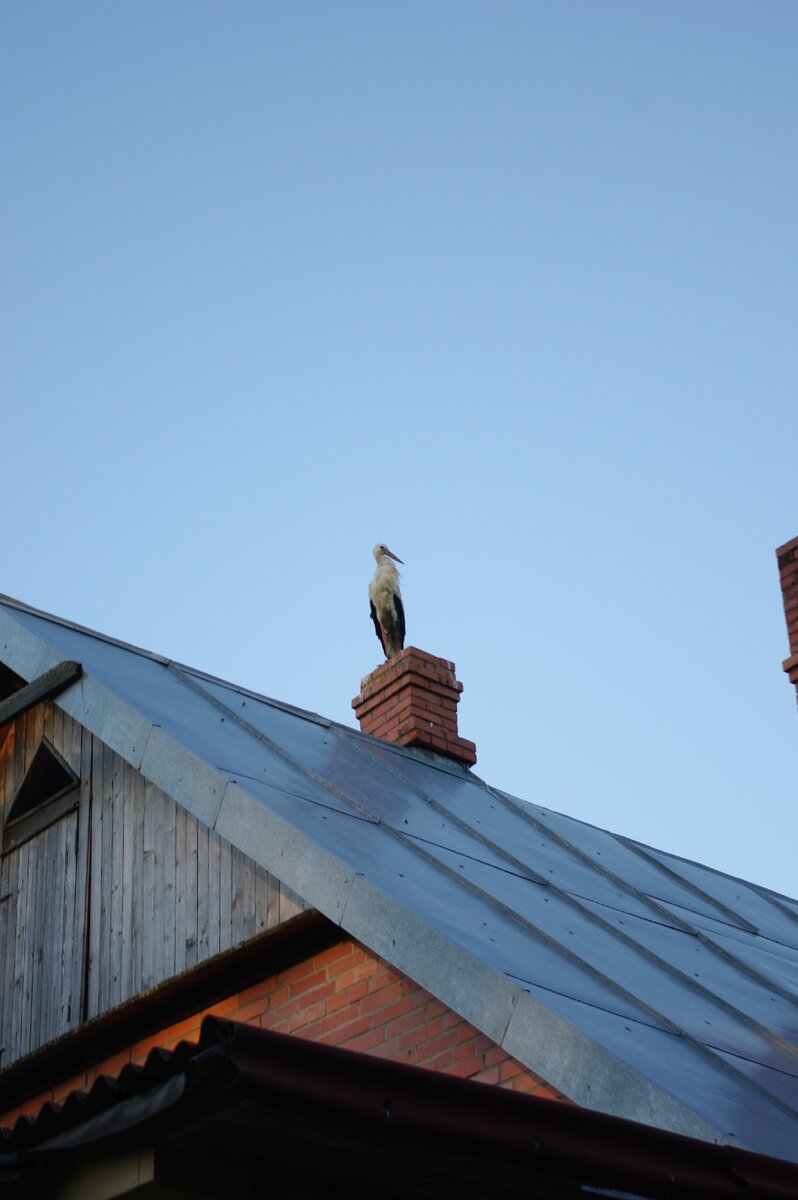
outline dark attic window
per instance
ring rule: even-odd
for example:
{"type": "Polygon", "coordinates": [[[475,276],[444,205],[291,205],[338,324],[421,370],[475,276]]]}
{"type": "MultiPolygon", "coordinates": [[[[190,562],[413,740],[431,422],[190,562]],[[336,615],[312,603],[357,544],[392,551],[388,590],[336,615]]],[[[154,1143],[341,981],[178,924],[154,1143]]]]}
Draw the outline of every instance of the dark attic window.
{"type": "MultiPolygon", "coordinates": [[[[0,663],[0,703],[21,689],[24,685],[23,681],[16,676],[5,664],[0,663]]],[[[10,723],[6,723],[0,726],[0,748],[1,750],[10,727],[10,723]]]]}
{"type": "Polygon", "coordinates": [[[0,663],[0,701],[6,699],[24,686],[23,681],[17,676],[4,664],[0,663]]]}
{"type": "Polygon", "coordinates": [[[44,739],[37,750],[32,763],[7,813],[3,841],[3,853],[7,852],[19,846],[77,807],[78,799],[78,778],[53,748],[44,739]]]}

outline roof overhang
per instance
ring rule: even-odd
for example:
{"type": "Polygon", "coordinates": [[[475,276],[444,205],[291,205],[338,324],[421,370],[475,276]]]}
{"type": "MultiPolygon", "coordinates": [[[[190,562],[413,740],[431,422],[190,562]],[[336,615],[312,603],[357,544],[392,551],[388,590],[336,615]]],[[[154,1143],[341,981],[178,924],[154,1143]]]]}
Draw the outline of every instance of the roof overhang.
{"type": "Polygon", "coordinates": [[[798,1166],[728,1147],[719,1147],[581,1109],[214,1018],[205,1018],[199,1045],[183,1043],[171,1054],[153,1050],[144,1067],[126,1067],[117,1079],[99,1079],[88,1094],[72,1093],[60,1108],[47,1104],[31,1122],[20,1118],[0,1158],[0,1182],[8,1195],[49,1195],[57,1180],[59,1196],[80,1195],[90,1181],[103,1180],[103,1196],[147,1195],[144,1184],[198,1197],[261,1194],[264,1187],[290,1187],[293,1195],[345,1194],[429,1197],[503,1195],[548,1200],[592,1194],[650,1198],[758,1196],[762,1200],[798,1193],[798,1166]]]}

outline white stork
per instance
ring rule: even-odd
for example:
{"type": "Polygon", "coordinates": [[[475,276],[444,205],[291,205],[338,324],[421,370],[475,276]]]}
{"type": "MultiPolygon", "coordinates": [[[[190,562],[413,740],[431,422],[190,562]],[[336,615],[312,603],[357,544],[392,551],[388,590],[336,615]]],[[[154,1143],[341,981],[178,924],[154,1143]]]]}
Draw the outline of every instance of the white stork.
{"type": "Polygon", "coordinates": [[[405,633],[405,619],[399,584],[399,572],[393,564],[403,562],[382,543],[374,546],[373,553],[377,566],[369,587],[370,610],[375,629],[387,659],[392,658],[403,649],[405,633]]]}

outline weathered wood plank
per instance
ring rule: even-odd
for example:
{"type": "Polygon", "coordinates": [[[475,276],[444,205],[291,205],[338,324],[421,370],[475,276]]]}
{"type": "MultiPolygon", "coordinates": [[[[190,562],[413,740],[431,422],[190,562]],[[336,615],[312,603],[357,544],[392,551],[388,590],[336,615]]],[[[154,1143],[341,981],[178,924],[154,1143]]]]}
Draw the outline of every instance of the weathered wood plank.
{"type": "Polygon", "coordinates": [[[185,854],[186,858],[185,889],[184,948],[185,964],[187,968],[196,965],[198,956],[198,823],[196,818],[187,814],[185,838],[185,854]]]}
{"type": "Polygon", "coordinates": [[[209,932],[210,910],[209,852],[210,830],[203,823],[197,822],[197,960],[202,961],[208,957],[210,941],[209,932]]]}
{"type": "Polygon", "coordinates": [[[188,916],[187,907],[187,827],[189,819],[188,813],[180,807],[176,807],[175,818],[175,930],[174,969],[177,974],[186,968],[186,949],[188,916]]]}
{"type": "Polygon", "coordinates": [[[28,852],[20,858],[20,880],[24,895],[25,911],[19,968],[22,982],[21,1007],[18,1018],[18,1053],[22,1055],[31,1049],[31,1027],[33,1007],[33,974],[36,938],[36,892],[38,860],[35,842],[28,842],[27,846],[28,852]]]}
{"type": "MultiPolygon", "coordinates": [[[[79,810],[64,820],[64,903],[61,915],[59,956],[60,960],[56,999],[58,1012],[54,1036],[58,1036],[70,1029],[74,1001],[75,959],[82,960],[82,943],[81,930],[77,923],[78,909],[78,889],[79,825],[79,810]]],[[[80,752],[81,740],[79,724],[65,714],[61,714],[60,743],[55,747],[72,770],[80,777],[80,752]]],[[[58,721],[54,725],[54,737],[58,737],[58,721]]],[[[78,784],[78,804],[80,805],[81,788],[78,784]]]]}
{"type": "Polygon", "coordinates": [[[255,932],[260,932],[268,926],[268,912],[271,890],[268,872],[261,869],[258,873],[255,890],[255,932]]]}
{"type": "Polygon", "coordinates": [[[90,738],[91,746],[91,838],[90,901],[88,916],[89,938],[88,983],[86,1006],[86,1017],[91,1018],[101,1012],[101,964],[102,960],[104,908],[103,899],[103,832],[104,816],[103,793],[103,745],[97,738],[90,738]]]}
{"type": "MultiPolygon", "coordinates": [[[[80,974],[83,956],[82,894],[85,890],[85,876],[79,873],[81,866],[81,820],[82,784],[78,783],[78,811],[67,819],[65,845],[67,860],[66,890],[67,904],[64,911],[61,980],[62,989],[59,1007],[58,1034],[63,1033],[72,1028],[73,1012],[77,1017],[80,995],[80,974]]],[[[81,779],[81,727],[75,720],[64,715],[62,756],[81,779]]]]}
{"type": "Polygon", "coordinates": [[[219,848],[219,901],[220,923],[220,950],[228,950],[233,944],[233,853],[232,846],[227,842],[220,839],[219,848]]]}
{"type": "Polygon", "coordinates": [[[120,999],[126,999],[134,994],[135,957],[137,949],[134,919],[135,893],[134,874],[134,863],[137,859],[136,832],[136,802],[135,771],[125,762],[122,767],[122,782],[121,797],[123,836],[121,894],[121,915],[120,938],[121,960],[119,984],[120,999]]]}
{"type": "Polygon", "coordinates": [[[156,877],[153,964],[154,982],[159,982],[173,974],[175,969],[175,932],[176,912],[175,898],[176,876],[176,803],[157,788],[155,792],[156,808],[156,877]]]}
{"type": "Polygon", "coordinates": [[[49,703],[46,707],[45,721],[43,732],[44,736],[63,759],[64,731],[64,713],[49,703]]]}
{"type": "Polygon", "coordinates": [[[61,941],[59,957],[60,961],[56,994],[57,1016],[53,1036],[59,1036],[71,1029],[75,995],[74,988],[75,964],[82,959],[82,940],[76,920],[78,888],[77,866],[78,862],[78,814],[74,813],[64,821],[64,845],[65,877],[64,900],[61,923],[61,941]]]}
{"type": "Polygon", "coordinates": [[[266,914],[266,927],[270,928],[277,925],[280,920],[280,881],[273,875],[269,875],[269,879],[268,900],[266,914]]]}
{"type": "Polygon", "coordinates": [[[24,874],[27,870],[27,848],[23,847],[9,856],[15,864],[15,918],[13,946],[9,946],[9,968],[7,972],[7,981],[10,977],[7,1029],[9,1057],[15,1059],[20,1056],[20,1026],[24,987],[24,952],[25,908],[26,895],[24,885],[24,874]]]}
{"type": "Polygon", "coordinates": [[[81,1022],[88,1017],[89,967],[90,961],[90,933],[91,887],[93,863],[92,838],[92,736],[75,721],[73,728],[73,749],[79,747],[80,802],[77,834],[78,858],[76,870],[77,884],[75,918],[77,949],[74,959],[72,986],[73,1006],[70,1016],[70,1024],[81,1022]]]}
{"type": "Polygon", "coordinates": [[[289,919],[305,909],[307,906],[301,897],[281,883],[280,888],[280,923],[289,919]]]}
{"type": "Polygon", "coordinates": [[[101,880],[99,896],[100,941],[97,968],[99,980],[99,1011],[104,1012],[110,1007],[111,993],[111,893],[113,882],[113,810],[111,796],[113,763],[111,749],[101,745],[100,790],[102,820],[101,831],[101,880]]]}
{"type": "Polygon", "coordinates": [[[244,879],[241,867],[242,853],[236,848],[232,848],[231,860],[232,870],[232,892],[231,909],[232,945],[238,945],[246,938],[246,918],[244,893],[244,879]]]}
{"type": "Polygon", "coordinates": [[[176,906],[175,902],[176,884],[176,817],[177,807],[172,797],[164,797],[164,846],[163,855],[164,889],[162,904],[164,911],[163,944],[163,954],[158,977],[159,981],[167,978],[175,972],[176,906]]]}
{"type": "Polygon", "coordinates": [[[123,999],[138,994],[142,988],[142,937],[144,933],[142,905],[143,896],[144,838],[144,779],[131,766],[126,769],[126,819],[124,924],[126,948],[123,976],[123,999]]]}
{"type": "Polygon", "coordinates": [[[37,883],[33,896],[35,917],[34,930],[33,958],[31,968],[31,1048],[41,1043],[49,1021],[48,1004],[51,985],[50,970],[54,956],[44,949],[51,946],[53,934],[52,915],[62,884],[56,858],[57,840],[57,827],[51,826],[32,843],[32,850],[36,856],[39,869],[37,883]]]}
{"type": "Polygon", "coordinates": [[[219,953],[225,943],[222,936],[221,895],[222,867],[221,840],[214,832],[209,835],[208,852],[208,894],[207,898],[208,906],[208,956],[219,953]]]}
{"type": "Polygon", "coordinates": [[[143,987],[151,988],[155,981],[155,965],[154,961],[155,929],[156,853],[155,841],[156,833],[156,787],[151,783],[146,781],[144,788],[142,886],[143,892],[141,909],[143,922],[141,956],[142,960],[141,973],[143,987]]]}
{"type": "Polygon", "coordinates": [[[57,747],[68,767],[80,778],[82,769],[81,757],[82,739],[82,726],[68,714],[62,713],[63,725],[63,738],[61,746],[57,747]]]}
{"type": "Polygon", "coordinates": [[[30,764],[32,753],[32,740],[33,734],[32,719],[27,712],[22,718],[20,724],[22,735],[20,742],[21,756],[16,765],[15,793],[19,789],[30,764]]]}
{"type": "Polygon", "coordinates": [[[32,738],[28,768],[32,763],[41,742],[44,736],[45,724],[48,717],[51,717],[51,710],[49,705],[45,704],[39,704],[33,708],[28,716],[32,721],[32,738]]]}
{"type": "Polygon", "coordinates": [[[45,698],[52,698],[80,677],[82,670],[80,663],[70,661],[64,661],[29,683],[0,703],[0,727],[24,714],[45,698]]]}
{"type": "MultiPolygon", "coordinates": [[[[6,1047],[5,1026],[6,991],[5,984],[5,961],[10,934],[12,929],[11,920],[10,894],[8,879],[9,872],[6,868],[6,862],[0,854],[0,1069],[2,1069],[6,1047]]],[[[0,820],[4,820],[8,757],[5,741],[0,743],[0,820]]],[[[0,834],[0,850],[2,850],[2,834],[0,834]]]]}
{"type": "Polygon", "coordinates": [[[123,786],[124,774],[124,761],[114,753],[111,757],[110,802],[112,818],[111,876],[110,881],[111,895],[109,941],[109,1007],[118,1004],[122,998],[121,976],[124,950],[123,943],[123,902],[125,823],[123,786]]]}
{"type": "Polygon", "coordinates": [[[0,1067],[6,1065],[12,1058],[12,1035],[16,934],[18,923],[18,862],[19,852],[6,856],[0,863],[0,959],[0,984],[3,1000],[0,1010],[0,1067]]]}

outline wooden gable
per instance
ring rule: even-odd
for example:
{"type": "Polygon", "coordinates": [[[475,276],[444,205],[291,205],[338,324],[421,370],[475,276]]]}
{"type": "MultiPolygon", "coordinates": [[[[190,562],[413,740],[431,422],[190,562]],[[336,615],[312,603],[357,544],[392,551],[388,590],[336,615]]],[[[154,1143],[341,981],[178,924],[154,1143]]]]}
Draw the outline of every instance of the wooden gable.
{"type": "Polygon", "coordinates": [[[7,723],[0,747],[0,1069],[149,989],[282,923],[306,907],[302,900],[151,783],[100,740],[50,701],[42,701],[7,723]],[[59,778],[54,771],[31,769],[48,757],[77,783],[50,794],[59,778]]]}

